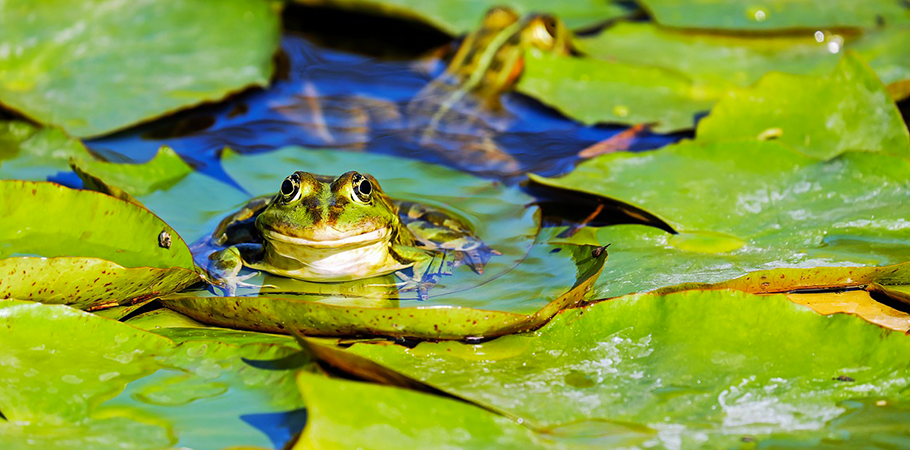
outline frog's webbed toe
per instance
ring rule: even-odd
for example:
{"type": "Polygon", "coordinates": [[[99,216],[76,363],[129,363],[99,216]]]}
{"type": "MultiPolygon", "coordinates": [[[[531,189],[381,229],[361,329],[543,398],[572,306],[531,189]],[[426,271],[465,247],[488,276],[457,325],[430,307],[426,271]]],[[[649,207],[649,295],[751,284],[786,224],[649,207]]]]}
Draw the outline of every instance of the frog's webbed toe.
{"type": "Polygon", "coordinates": [[[435,276],[426,278],[420,278],[416,276],[409,276],[401,272],[396,272],[395,275],[402,281],[394,285],[402,292],[412,291],[416,291],[420,300],[425,302],[428,298],[429,290],[436,286],[438,283],[435,276]]]}

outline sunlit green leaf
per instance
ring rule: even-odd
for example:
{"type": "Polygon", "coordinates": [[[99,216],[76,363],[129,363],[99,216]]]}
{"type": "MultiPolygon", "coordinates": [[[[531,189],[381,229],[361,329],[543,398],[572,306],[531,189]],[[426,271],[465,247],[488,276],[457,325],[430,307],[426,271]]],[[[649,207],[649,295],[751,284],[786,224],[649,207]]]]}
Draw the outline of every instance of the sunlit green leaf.
{"type": "Polygon", "coordinates": [[[95,407],[103,401],[116,395],[131,381],[152,373],[159,367],[154,357],[169,353],[174,346],[170,340],[106,319],[63,306],[6,300],[0,302],[0,345],[3,362],[0,366],[4,387],[0,392],[0,407],[6,420],[0,420],[0,446],[5,449],[30,448],[76,448],[101,449],[114,447],[132,449],[159,448],[170,444],[169,430],[158,425],[135,420],[126,415],[93,416],[95,407]]]}
{"type": "Polygon", "coordinates": [[[704,33],[660,27],[654,24],[639,22],[620,22],[594,37],[576,39],[576,44],[583,53],[602,60],[665,68],[688,76],[699,89],[712,93],[748,87],[766,73],[771,71],[818,76],[831,74],[846,49],[856,50],[870,65],[896,98],[903,98],[910,93],[898,95],[900,82],[910,79],[910,51],[905,44],[910,37],[910,27],[888,27],[863,34],[859,37],[820,30],[816,33],[769,35],[751,35],[704,33]]]}
{"type": "MultiPolygon", "coordinates": [[[[520,14],[539,13],[549,13],[557,16],[573,29],[593,26],[621,16],[629,15],[631,11],[612,0],[582,0],[571,2],[552,2],[544,0],[483,0],[467,2],[456,0],[443,0],[431,2],[421,2],[417,0],[327,0],[319,3],[357,11],[369,11],[391,16],[423,21],[447,33],[455,35],[470,32],[478,27],[485,13],[493,7],[509,7],[520,14]]],[[[312,0],[294,0],[300,3],[309,4],[312,0]]]]}
{"type": "Polygon", "coordinates": [[[660,447],[703,448],[731,448],[746,435],[770,446],[774,442],[809,445],[823,439],[846,446],[869,439],[904,442],[910,432],[898,419],[906,418],[907,409],[876,410],[880,406],[906,402],[910,383],[910,342],[902,332],[888,332],[849,315],[821,316],[780,296],[757,296],[731,291],[691,291],[665,296],[646,295],[629,296],[563,312],[537,333],[508,336],[474,346],[455,342],[421,343],[413,348],[368,343],[352,345],[348,350],[454,395],[522,420],[531,427],[543,429],[562,424],[595,422],[606,419],[640,424],[657,430],[654,443],[660,447]],[[877,413],[880,426],[871,428],[862,421],[877,413]]]}
{"type": "Polygon", "coordinates": [[[709,110],[716,96],[697,89],[689,79],[679,73],[657,67],[569,56],[553,57],[531,51],[526,54],[525,69],[517,87],[520,92],[536,98],[575,119],[590,124],[605,122],[630,124],[655,123],[654,129],[662,133],[695,127],[695,114],[709,110]]]}
{"type": "Polygon", "coordinates": [[[183,315],[172,310],[162,308],[140,314],[127,320],[126,323],[138,328],[152,331],[162,328],[181,328],[204,327],[204,325],[183,315]]]}
{"type": "Polygon", "coordinates": [[[74,136],[100,135],[186,107],[221,98],[251,85],[266,85],[273,71],[272,57],[278,45],[279,21],[277,3],[261,0],[238,0],[189,2],[144,0],[124,3],[113,0],[46,1],[12,0],[0,4],[0,68],[0,102],[39,122],[59,126],[74,136]]]}
{"type": "Polygon", "coordinates": [[[515,449],[541,448],[541,444],[533,432],[509,419],[459,401],[404,389],[328,378],[316,375],[301,373],[298,377],[298,384],[308,408],[308,423],[294,449],[341,449],[360,448],[383,449],[418,448],[482,448],[515,449]]]}
{"type": "Polygon", "coordinates": [[[733,91],[718,102],[707,117],[698,124],[697,139],[703,142],[742,138],[765,139],[777,139],[811,156],[831,158],[847,150],[865,150],[905,157],[910,156],[910,135],[896,106],[872,70],[854,52],[848,52],[831,75],[826,77],[806,77],[776,73],[768,74],[752,88],[739,92],[733,91]]]}
{"type": "Polygon", "coordinates": [[[52,183],[9,180],[0,182],[0,213],[4,218],[0,231],[4,244],[0,249],[0,298],[14,298],[87,307],[112,302],[120,303],[177,291],[198,280],[189,249],[172,228],[143,208],[97,192],[73,190],[52,183]]]}
{"type": "MultiPolygon", "coordinates": [[[[876,268],[908,260],[910,232],[905,212],[898,207],[910,193],[910,163],[907,159],[866,152],[848,152],[829,161],[817,161],[774,141],[746,141],[701,144],[689,141],[651,153],[606,155],[581,164],[572,174],[561,178],[532,177],[537,183],[609,197],[653,213],[680,233],[674,234],[640,224],[604,227],[597,233],[602,245],[610,244],[611,259],[597,285],[596,295],[608,297],[687,283],[717,283],[741,277],[740,281],[719,286],[741,288],[756,292],[784,292],[794,288],[862,284],[889,275],[893,269],[876,268]]],[[[910,271],[903,269],[904,279],[910,271]]]]}
{"type": "Polygon", "coordinates": [[[900,1],[890,0],[829,0],[822,2],[808,2],[800,0],[641,0],[642,4],[660,24],[673,27],[742,30],[816,29],[858,27],[873,28],[882,23],[897,24],[910,22],[910,9],[900,1]]]}

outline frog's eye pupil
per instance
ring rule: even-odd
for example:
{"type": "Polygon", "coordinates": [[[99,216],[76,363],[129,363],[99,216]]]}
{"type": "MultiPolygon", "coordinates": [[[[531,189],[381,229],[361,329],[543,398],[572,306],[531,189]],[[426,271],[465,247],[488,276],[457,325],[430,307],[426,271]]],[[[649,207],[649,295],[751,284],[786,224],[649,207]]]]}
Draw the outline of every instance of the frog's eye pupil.
{"type": "Polygon", "coordinates": [[[293,192],[294,188],[293,183],[290,179],[285,179],[282,184],[281,189],[281,193],[286,196],[290,196],[293,192]]]}
{"type": "Polygon", "coordinates": [[[369,180],[361,176],[354,179],[355,182],[353,186],[354,194],[357,200],[364,203],[368,203],[370,200],[370,195],[373,190],[372,185],[369,180]]]}

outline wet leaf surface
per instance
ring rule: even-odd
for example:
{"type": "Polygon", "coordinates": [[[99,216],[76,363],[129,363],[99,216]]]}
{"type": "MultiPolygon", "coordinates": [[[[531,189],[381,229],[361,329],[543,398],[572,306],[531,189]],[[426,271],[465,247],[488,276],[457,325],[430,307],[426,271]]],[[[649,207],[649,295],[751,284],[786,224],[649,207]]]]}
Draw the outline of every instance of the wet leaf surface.
{"type": "Polygon", "coordinates": [[[702,144],[688,141],[650,154],[609,154],[581,164],[571,175],[556,179],[532,178],[539,183],[617,199],[652,213],[671,225],[678,234],[639,225],[621,225],[602,228],[596,235],[602,245],[611,244],[611,260],[598,284],[596,296],[609,297],[687,283],[717,283],[737,278],[753,271],[766,271],[743,283],[751,292],[784,292],[797,287],[862,284],[860,272],[875,272],[875,277],[888,275],[892,270],[875,268],[907,261],[909,229],[903,211],[893,207],[910,193],[910,163],[906,159],[865,152],[847,152],[829,161],[817,161],[774,141],[745,141],[702,144]]]}
{"type": "MultiPolygon", "coordinates": [[[[494,7],[508,7],[520,14],[545,13],[557,16],[572,28],[579,28],[595,26],[613,19],[631,14],[632,9],[622,6],[617,1],[609,0],[600,1],[590,0],[581,0],[573,2],[556,3],[543,0],[509,0],[505,1],[485,0],[466,2],[455,0],[444,0],[428,3],[415,0],[329,0],[322,3],[332,6],[361,11],[377,12],[389,16],[420,20],[436,27],[449,34],[458,35],[474,30],[487,11],[494,7]]],[[[305,4],[309,2],[303,0],[294,0],[305,4]]]]}
{"type": "Polygon", "coordinates": [[[89,157],[89,154],[81,142],[67,137],[61,130],[54,128],[40,128],[23,121],[0,121],[0,179],[14,179],[40,181],[44,181],[61,171],[68,170],[70,159],[75,158],[79,159],[89,157]]]}
{"type": "Polygon", "coordinates": [[[826,77],[805,77],[773,73],[764,77],[752,88],[739,92],[732,92],[718,102],[709,115],[698,125],[697,140],[704,142],[743,139],[775,139],[814,157],[831,158],[849,150],[861,150],[910,157],[910,135],[897,108],[872,70],[854,53],[848,52],[831,75],[826,77]]]}
{"type": "Polygon", "coordinates": [[[102,449],[114,446],[131,449],[160,448],[172,443],[168,425],[137,419],[134,411],[115,411],[108,415],[97,414],[97,405],[119,393],[127,383],[154,372],[158,367],[155,357],[168,353],[174,346],[170,340],[109,320],[63,306],[6,300],[0,302],[0,343],[3,359],[0,369],[5,387],[0,392],[0,407],[6,420],[0,420],[0,442],[4,449],[61,447],[102,449]]]}
{"type": "Polygon", "coordinates": [[[51,183],[10,180],[0,182],[0,213],[5,219],[0,230],[4,244],[0,251],[0,273],[4,274],[0,288],[0,297],[70,304],[82,308],[110,303],[121,303],[177,291],[199,280],[188,248],[174,230],[144,208],[95,192],[73,190],[51,183]],[[172,236],[169,248],[162,247],[158,239],[162,232],[172,236]]]}
{"type": "Polygon", "coordinates": [[[691,80],[675,72],[655,66],[636,65],[618,62],[576,57],[550,57],[531,51],[526,56],[525,71],[518,85],[518,91],[533,97],[575,119],[587,124],[606,123],[638,124],[643,123],[654,123],[653,129],[659,132],[670,132],[694,128],[696,114],[709,110],[714,99],[695,87],[691,80]]]}
{"type": "MultiPolygon", "coordinates": [[[[909,50],[904,44],[910,36],[910,27],[888,27],[863,33],[859,36],[820,30],[816,33],[761,35],[724,34],[667,28],[648,23],[636,22],[620,22],[595,36],[576,39],[575,43],[583,53],[597,59],[638,65],[655,66],[678,72],[690,78],[697,87],[711,95],[750,86],[765,74],[772,71],[796,74],[822,76],[832,73],[845,50],[855,50],[867,61],[882,81],[900,95],[891,95],[898,100],[909,94],[900,92],[900,83],[910,78],[909,50]]],[[[853,88],[848,84],[841,84],[840,88],[853,88]]]]}
{"type": "Polygon", "coordinates": [[[697,28],[754,31],[791,29],[817,29],[858,27],[873,28],[881,24],[905,24],[910,22],[910,10],[903,3],[889,0],[867,0],[861,1],[839,0],[815,4],[796,0],[775,1],[729,0],[708,0],[686,1],[664,0],[643,0],[642,4],[661,25],[684,28],[697,28]]]}
{"type": "Polygon", "coordinates": [[[370,448],[375,449],[422,448],[490,448],[513,449],[541,448],[541,444],[532,431],[506,418],[463,402],[399,388],[334,379],[302,373],[298,377],[298,383],[309,410],[308,424],[293,449],[370,448]],[[372,400],[357,408],[338,408],[339,404],[359,404],[364,397],[372,400]]]}
{"type": "Polygon", "coordinates": [[[534,428],[545,429],[558,425],[602,419],[634,423],[657,430],[651,442],[658,446],[727,448],[738,444],[742,436],[751,436],[762,444],[775,442],[811,446],[823,437],[844,446],[874,438],[898,441],[907,439],[907,428],[899,423],[906,409],[878,410],[875,405],[905,401],[909,343],[903,333],[885,331],[849,315],[822,316],[781,296],[757,296],[731,291],[692,291],[665,296],[645,295],[623,297],[564,312],[536,333],[510,336],[475,345],[452,342],[421,343],[412,349],[393,345],[355,344],[349,350],[446,392],[507,414],[534,428]],[[881,426],[871,429],[859,423],[877,413],[881,426]]]}
{"type": "Polygon", "coordinates": [[[185,163],[170,147],[162,146],[151,160],[138,164],[120,164],[93,160],[73,161],[71,165],[74,171],[79,175],[83,182],[84,188],[106,193],[113,196],[129,201],[134,197],[141,197],[160,190],[166,190],[194,171],[187,163],[185,163]]]}
{"type": "Polygon", "coordinates": [[[138,1],[125,4],[114,0],[36,3],[16,0],[4,3],[0,12],[0,40],[8,46],[0,55],[0,103],[42,123],[57,125],[76,137],[100,135],[180,109],[218,99],[252,85],[266,85],[273,71],[272,57],[277,47],[279,28],[278,6],[268,1],[244,0],[196,2],[164,1],[138,1]],[[157,54],[155,58],[144,57],[150,52],[157,54]],[[66,7],[68,13],[60,14],[61,7],[66,7]],[[99,97],[108,100],[99,104],[99,97]]]}

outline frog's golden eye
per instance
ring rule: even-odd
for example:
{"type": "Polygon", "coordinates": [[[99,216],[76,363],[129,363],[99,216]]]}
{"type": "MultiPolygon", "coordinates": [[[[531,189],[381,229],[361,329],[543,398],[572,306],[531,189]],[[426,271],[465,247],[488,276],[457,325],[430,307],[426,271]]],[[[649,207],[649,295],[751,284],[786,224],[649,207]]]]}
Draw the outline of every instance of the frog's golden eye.
{"type": "Polygon", "coordinates": [[[369,203],[373,189],[371,182],[365,177],[357,173],[352,176],[352,187],[354,200],[363,203],[369,203]]]}
{"type": "Polygon", "coordinates": [[[300,185],[300,178],[298,174],[294,173],[283,181],[281,186],[280,195],[283,201],[287,203],[289,202],[296,201],[301,196],[300,185]]]}

